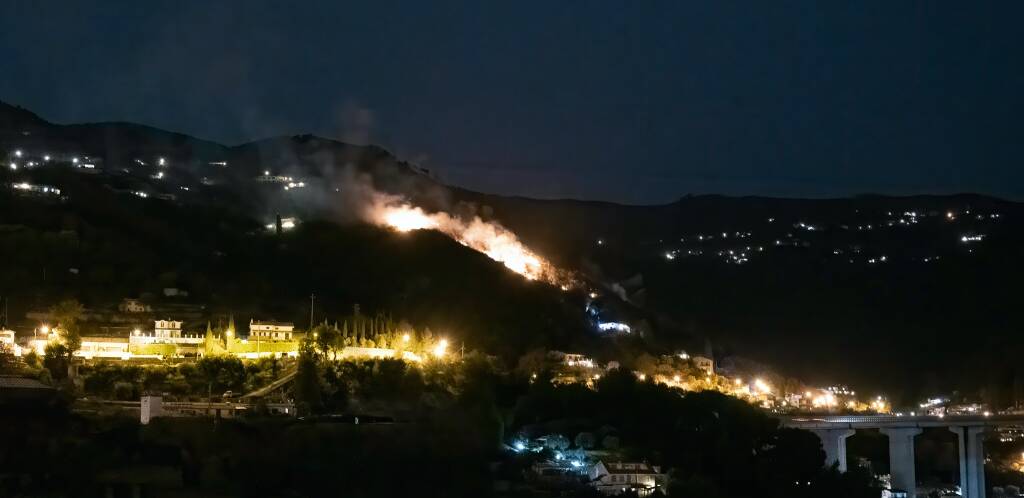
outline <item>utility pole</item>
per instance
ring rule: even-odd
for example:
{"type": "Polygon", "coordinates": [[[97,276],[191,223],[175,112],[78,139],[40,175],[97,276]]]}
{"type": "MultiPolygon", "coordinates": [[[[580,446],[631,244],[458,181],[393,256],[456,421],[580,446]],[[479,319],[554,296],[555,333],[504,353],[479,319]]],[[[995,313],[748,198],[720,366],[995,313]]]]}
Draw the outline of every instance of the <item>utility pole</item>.
{"type": "Polygon", "coordinates": [[[315,294],[311,293],[310,298],[310,321],[309,330],[312,331],[314,326],[313,321],[314,323],[314,306],[315,294]]]}

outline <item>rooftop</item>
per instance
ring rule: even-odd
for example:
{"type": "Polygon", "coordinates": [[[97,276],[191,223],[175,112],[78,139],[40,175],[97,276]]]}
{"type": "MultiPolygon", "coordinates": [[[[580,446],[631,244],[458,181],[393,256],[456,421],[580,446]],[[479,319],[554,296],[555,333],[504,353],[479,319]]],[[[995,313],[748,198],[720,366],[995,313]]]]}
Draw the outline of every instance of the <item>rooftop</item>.
{"type": "Polygon", "coordinates": [[[643,462],[602,462],[610,474],[657,474],[659,473],[654,467],[643,462]]]}
{"type": "Polygon", "coordinates": [[[0,375],[0,390],[17,389],[50,390],[55,389],[39,381],[34,379],[15,376],[0,375]]]}
{"type": "Polygon", "coordinates": [[[283,326],[284,327],[294,327],[294,324],[292,322],[274,321],[270,321],[250,320],[250,326],[255,325],[283,326]]]}

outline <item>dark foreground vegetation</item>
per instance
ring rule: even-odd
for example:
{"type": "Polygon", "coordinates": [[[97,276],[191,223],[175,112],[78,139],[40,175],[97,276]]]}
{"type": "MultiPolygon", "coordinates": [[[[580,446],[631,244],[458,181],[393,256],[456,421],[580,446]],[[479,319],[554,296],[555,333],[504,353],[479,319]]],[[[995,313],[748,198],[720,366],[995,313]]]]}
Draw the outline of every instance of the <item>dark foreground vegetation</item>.
{"type": "MultiPolygon", "coordinates": [[[[460,362],[419,365],[395,360],[333,361],[307,350],[298,363],[299,374],[290,393],[308,415],[349,413],[387,415],[356,425],[352,417],[276,418],[258,414],[238,419],[163,418],[141,427],[135,418],[71,410],[58,400],[46,406],[10,406],[0,412],[0,437],[5,443],[0,451],[0,496],[103,496],[112,489],[118,497],[140,483],[147,496],[534,496],[524,483],[524,470],[547,453],[517,453],[502,444],[521,437],[555,434],[567,436],[566,451],[598,449],[615,458],[645,460],[669,470],[668,496],[688,497],[876,497],[879,493],[867,472],[857,469],[844,475],[823,466],[824,454],[814,434],[778,427],[778,422],[744,402],[714,393],[686,393],[637,379],[630,371],[611,371],[590,389],[581,385],[554,386],[544,378],[531,379],[506,372],[492,359],[473,353],[460,362]]],[[[112,369],[94,368],[86,389],[98,389],[96,379],[117,379],[112,369]]],[[[593,492],[582,484],[562,490],[567,496],[588,496],[593,492]]],[[[246,383],[244,368],[230,382],[246,383]]]]}

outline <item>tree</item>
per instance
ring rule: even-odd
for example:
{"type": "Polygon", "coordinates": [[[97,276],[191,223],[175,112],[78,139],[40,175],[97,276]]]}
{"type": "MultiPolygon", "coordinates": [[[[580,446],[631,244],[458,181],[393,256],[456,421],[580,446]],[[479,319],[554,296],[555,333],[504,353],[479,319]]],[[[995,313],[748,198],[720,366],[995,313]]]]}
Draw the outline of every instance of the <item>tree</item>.
{"type": "Polygon", "coordinates": [[[635,361],[635,369],[651,378],[658,372],[658,359],[648,353],[642,353],[635,361]]]}
{"type": "Polygon", "coordinates": [[[546,349],[535,349],[525,354],[519,358],[515,370],[517,375],[526,378],[532,378],[533,375],[538,375],[547,370],[548,366],[546,349]]]}
{"type": "Polygon", "coordinates": [[[67,347],[72,353],[81,348],[81,337],[78,323],[84,311],[84,307],[75,299],[62,301],[49,309],[51,317],[57,322],[58,329],[67,347]]]}
{"type": "Polygon", "coordinates": [[[556,450],[565,450],[569,448],[570,443],[567,437],[560,434],[553,434],[546,437],[545,446],[551,449],[556,450]]]}
{"type": "Polygon", "coordinates": [[[51,343],[46,346],[43,362],[44,367],[49,371],[52,378],[56,380],[62,380],[68,377],[68,367],[72,358],[73,352],[66,344],[56,343],[51,343]]]}
{"type": "Polygon", "coordinates": [[[223,355],[207,355],[196,362],[197,371],[202,382],[209,392],[222,392],[226,390],[243,389],[246,378],[245,368],[241,360],[233,356],[223,355]]]}
{"type": "Polygon", "coordinates": [[[313,329],[313,340],[312,344],[320,357],[326,359],[328,353],[332,353],[332,359],[336,359],[338,350],[344,347],[341,333],[335,328],[328,325],[326,321],[313,329]]]}
{"type": "Polygon", "coordinates": [[[321,388],[318,367],[313,342],[308,340],[302,342],[293,388],[293,393],[299,413],[304,415],[319,412],[323,405],[321,388]]]}
{"type": "Polygon", "coordinates": [[[0,374],[12,374],[18,372],[18,363],[10,346],[5,343],[0,343],[0,374]]]}
{"type": "Polygon", "coordinates": [[[581,432],[577,434],[574,442],[577,448],[588,450],[593,449],[596,444],[596,438],[594,434],[590,432],[581,432]]]}

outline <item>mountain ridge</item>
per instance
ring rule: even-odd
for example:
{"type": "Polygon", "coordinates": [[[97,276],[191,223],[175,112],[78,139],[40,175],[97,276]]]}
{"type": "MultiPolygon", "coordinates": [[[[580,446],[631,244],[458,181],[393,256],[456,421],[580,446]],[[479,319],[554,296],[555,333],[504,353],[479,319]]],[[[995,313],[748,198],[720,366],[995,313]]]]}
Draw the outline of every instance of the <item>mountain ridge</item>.
{"type": "MultiPolygon", "coordinates": [[[[880,387],[894,382],[889,373],[865,368],[857,358],[871,358],[870,363],[890,365],[904,377],[920,375],[913,389],[930,389],[928,385],[976,389],[993,370],[1024,376],[1024,371],[1002,353],[1024,345],[1012,332],[1024,328],[1024,320],[1013,297],[1015,283],[1024,277],[1024,204],[981,194],[890,196],[873,194],[824,199],[800,199],[757,196],[686,195],[669,204],[633,205],[602,201],[537,199],[487,194],[445,184],[380,147],[352,145],[308,134],[272,137],[230,147],[170,132],[154,138],[145,126],[122,133],[104,133],[104,125],[55,125],[35,128],[27,135],[17,128],[0,127],[0,154],[19,148],[37,155],[53,147],[71,153],[102,154],[105,160],[96,174],[54,167],[3,171],[1,179],[57,185],[69,199],[68,209],[93,209],[75,200],[82,196],[97,200],[119,219],[131,220],[140,205],[152,210],[143,223],[163,223],[158,206],[219,211],[204,216],[237,216],[251,221],[225,223],[226,229],[251,231],[273,223],[276,215],[295,218],[316,228],[320,219],[343,224],[362,221],[356,204],[342,202],[337,191],[353,182],[426,209],[497,222],[514,232],[528,247],[562,267],[580,271],[600,293],[630,301],[619,311],[649,332],[644,339],[660,350],[702,347],[704,337],[712,339],[717,356],[742,355],[782,367],[794,375],[820,383],[840,381],[880,387]],[[955,346],[967,329],[983,346],[966,358],[955,346]],[[825,362],[807,360],[798,353],[808,341],[814,341],[825,362]],[[288,191],[277,179],[292,177],[306,186],[288,191]],[[124,197],[131,193],[147,193],[158,199],[141,200],[124,197]],[[987,361],[999,367],[964,370],[987,361]],[[165,156],[167,167],[154,163],[165,156]]],[[[576,330],[554,294],[533,303],[561,317],[543,330],[576,330]]],[[[0,108],[0,122],[37,123],[30,111],[12,106],[0,108]]],[[[380,265],[396,289],[417,289],[386,262],[371,258],[361,264],[380,265]]],[[[450,288],[443,299],[414,294],[436,306],[473,300],[450,288]]],[[[502,295],[506,282],[490,280],[474,283],[474,293],[502,295]]],[[[201,254],[218,229],[211,227],[188,246],[189,254],[201,254]]],[[[193,271],[166,256],[154,256],[156,268],[171,267],[177,273],[193,271]]],[[[496,308],[488,316],[513,323],[522,314],[496,308]]],[[[464,253],[429,245],[445,259],[464,253]]],[[[373,287],[383,303],[390,289],[373,287]]],[[[375,245],[377,239],[360,235],[356,238],[375,245]]],[[[65,212],[62,216],[80,219],[79,212],[65,212]]],[[[450,271],[459,274],[459,263],[451,262],[450,271]]]]}

